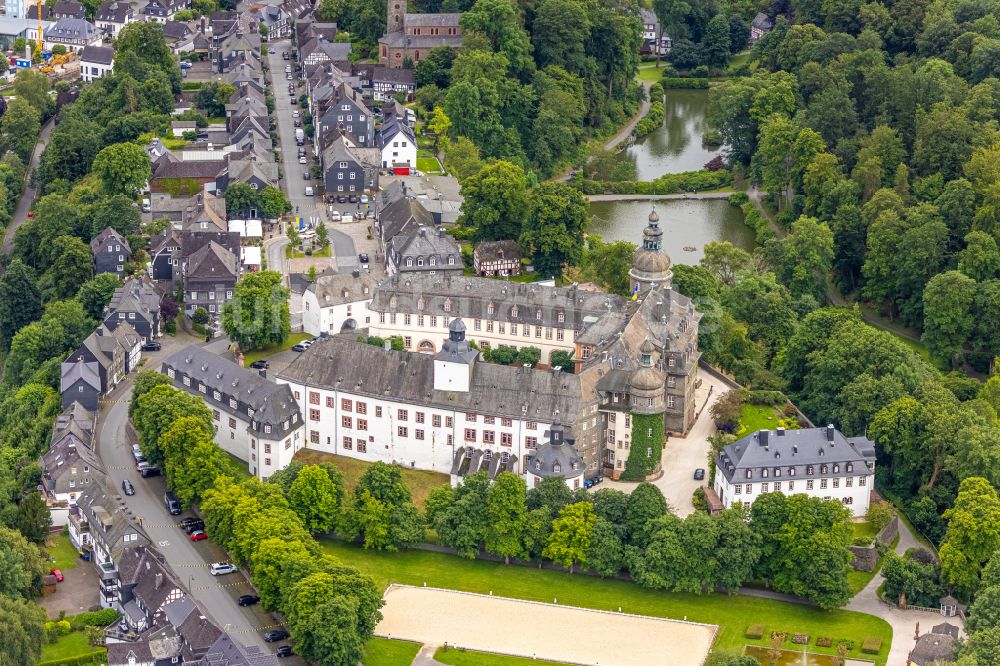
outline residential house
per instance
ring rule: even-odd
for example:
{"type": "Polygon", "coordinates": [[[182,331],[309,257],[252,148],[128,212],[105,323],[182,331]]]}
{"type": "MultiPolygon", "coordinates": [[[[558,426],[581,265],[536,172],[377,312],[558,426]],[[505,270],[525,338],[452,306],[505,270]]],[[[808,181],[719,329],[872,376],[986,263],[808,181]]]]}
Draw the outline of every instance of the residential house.
{"type": "Polygon", "coordinates": [[[390,239],[386,256],[387,274],[422,272],[462,275],[464,268],[460,246],[453,237],[445,233],[443,228],[419,226],[413,234],[398,234],[390,239]]]}
{"type": "Polygon", "coordinates": [[[60,392],[62,397],[62,403],[64,407],[74,402],[78,402],[90,411],[97,411],[103,390],[98,361],[68,361],[61,364],[60,392]]]}
{"type": "Polygon", "coordinates": [[[98,28],[108,36],[116,38],[122,28],[129,23],[137,20],[135,11],[130,3],[120,0],[109,0],[100,5],[95,14],[95,21],[98,28]]]}
{"type": "Polygon", "coordinates": [[[302,296],[302,314],[303,330],[313,336],[318,336],[323,333],[335,334],[367,328],[370,323],[370,315],[368,307],[377,282],[368,272],[356,272],[349,274],[323,274],[308,286],[302,296]]]}
{"type": "Polygon", "coordinates": [[[320,34],[300,45],[299,50],[300,62],[304,65],[312,65],[322,63],[332,63],[343,69],[350,70],[350,55],[352,51],[352,46],[350,42],[338,42],[330,41],[320,34]]]}
{"type": "Polygon", "coordinates": [[[148,2],[142,11],[144,18],[147,22],[155,22],[163,24],[173,20],[175,14],[180,10],[189,8],[187,0],[148,0],[148,2]]]}
{"type": "Polygon", "coordinates": [[[955,635],[951,632],[942,628],[942,625],[938,625],[931,632],[919,636],[913,648],[909,653],[907,659],[907,666],[941,666],[955,663],[959,650],[959,644],[955,635]]]}
{"type": "Polygon", "coordinates": [[[150,240],[150,255],[149,274],[155,280],[173,280],[173,270],[178,264],[180,258],[174,254],[179,251],[181,243],[180,232],[172,227],[150,240]]]}
{"type": "Polygon", "coordinates": [[[241,62],[257,62],[259,67],[261,44],[260,35],[255,32],[238,29],[236,31],[220,40],[216,47],[216,55],[215,59],[219,73],[224,73],[241,62]]]}
{"type": "Polygon", "coordinates": [[[749,505],[761,495],[770,492],[781,492],[788,495],[802,493],[814,497],[841,501],[855,516],[865,516],[869,506],[869,495],[874,486],[875,464],[875,447],[866,437],[846,437],[831,424],[823,428],[811,428],[787,431],[780,427],[775,431],[763,430],[747,435],[723,448],[716,458],[715,490],[726,509],[739,502],[749,505]]]}
{"type": "MultiPolygon", "coordinates": [[[[141,347],[141,338],[127,322],[120,322],[113,331],[102,323],[62,364],[62,374],[64,381],[68,378],[76,379],[78,371],[73,370],[82,364],[87,367],[97,369],[100,396],[106,394],[124,378],[127,373],[137,365],[141,347]]],[[[68,405],[77,400],[87,390],[81,391],[79,382],[74,381],[63,389],[64,404],[68,405]]],[[[88,408],[90,400],[78,400],[88,408]]]]}
{"type": "Polygon", "coordinates": [[[361,96],[346,83],[340,83],[325,90],[313,90],[315,97],[310,100],[312,116],[319,119],[315,124],[318,135],[336,127],[355,147],[377,147],[374,135],[374,117],[361,96]]]}
{"type": "Polygon", "coordinates": [[[98,44],[103,38],[102,32],[93,24],[81,18],[65,17],[58,20],[43,32],[46,48],[51,49],[57,45],[62,45],[70,52],[81,52],[85,47],[98,44]]]}
{"type": "Polygon", "coordinates": [[[162,371],[173,380],[175,386],[201,397],[212,412],[216,430],[215,439],[222,449],[248,463],[249,472],[262,480],[288,465],[296,451],[306,446],[299,406],[289,387],[267,379],[257,372],[243,367],[197,346],[190,346],[171,355],[162,363],[162,371]]]}
{"type": "Polygon", "coordinates": [[[89,82],[112,73],[114,66],[114,47],[90,45],[85,47],[81,52],[79,58],[81,79],[85,82],[89,82]]]}
{"type": "Polygon", "coordinates": [[[379,64],[402,69],[406,63],[416,64],[433,49],[442,46],[458,49],[462,43],[461,13],[427,13],[413,14],[407,13],[407,0],[387,0],[387,24],[386,33],[379,41],[379,64]]]}
{"type": "Polygon", "coordinates": [[[92,481],[77,498],[77,507],[70,510],[69,535],[71,540],[80,551],[89,554],[90,560],[97,568],[99,579],[100,606],[123,610],[121,581],[133,580],[132,571],[140,552],[148,549],[150,542],[137,520],[118,499],[121,493],[118,489],[110,487],[108,477],[102,475],[92,481]]]}
{"type": "Polygon", "coordinates": [[[94,260],[95,274],[112,273],[122,279],[125,275],[125,264],[131,260],[132,254],[128,241],[110,226],[92,239],[90,244],[94,260]]]}
{"type": "Polygon", "coordinates": [[[495,241],[476,243],[473,254],[473,266],[476,274],[482,277],[513,276],[520,275],[522,254],[516,241],[510,240],[495,241]]]}
{"type": "Polygon", "coordinates": [[[140,335],[144,342],[148,342],[162,335],[159,306],[162,295],[154,285],[145,279],[130,279],[121,287],[117,288],[107,309],[104,322],[113,331],[121,322],[127,322],[140,335]]]}
{"type": "Polygon", "coordinates": [[[639,11],[641,21],[643,25],[643,41],[639,52],[644,55],[656,55],[663,56],[667,54],[672,47],[672,40],[670,36],[664,33],[658,17],[653,11],[645,8],[640,8],[639,11]]]}
{"type": "Polygon", "coordinates": [[[56,21],[62,18],[72,18],[85,19],[85,6],[75,0],[57,0],[52,6],[43,12],[45,18],[51,21],[56,21]]]}
{"type": "MultiPolygon", "coordinates": [[[[235,183],[242,183],[246,184],[256,191],[260,191],[267,187],[277,187],[280,177],[278,165],[273,162],[263,162],[255,160],[232,160],[219,175],[216,180],[217,192],[225,193],[229,186],[235,183]]],[[[246,211],[237,211],[227,210],[229,217],[245,215],[246,211]]],[[[256,218],[260,212],[255,211],[250,217],[256,218]]]]}
{"type": "Polygon", "coordinates": [[[425,208],[419,200],[405,196],[401,196],[384,205],[376,205],[376,226],[382,251],[387,254],[391,240],[399,235],[413,236],[420,227],[432,228],[435,226],[433,217],[425,208]]]}
{"type": "Polygon", "coordinates": [[[584,459],[574,446],[574,440],[565,438],[565,433],[561,422],[557,418],[548,432],[548,441],[526,455],[525,473],[528,488],[538,487],[543,479],[550,478],[561,478],[571,490],[578,490],[583,486],[586,467],[584,459]]]}
{"type": "Polygon", "coordinates": [[[283,39],[290,34],[290,26],[287,14],[282,6],[269,4],[262,2],[255,2],[244,12],[248,20],[257,22],[257,31],[261,36],[262,41],[275,41],[283,39]]]}
{"type": "Polygon", "coordinates": [[[774,18],[763,12],[759,12],[751,22],[749,43],[753,45],[774,28],[774,18]]]}
{"type": "Polygon", "coordinates": [[[184,598],[185,592],[166,567],[162,555],[152,548],[133,548],[125,551],[116,561],[120,591],[116,606],[123,614],[122,619],[135,631],[142,632],[154,626],[163,624],[166,606],[184,598]]]}
{"type": "Polygon", "coordinates": [[[381,168],[391,171],[395,175],[409,175],[416,169],[417,161],[417,146],[414,131],[404,122],[400,122],[397,118],[382,125],[379,135],[379,142],[381,150],[381,168]]]}
{"type": "Polygon", "coordinates": [[[376,190],[378,185],[378,169],[377,164],[368,153],[374,151],[350,147],[342,136],[328,145],[322,154],[322,163],[325,191],[328,196],[340,193],[359,193],[376,190]]]}
{"type": "Polygon", "coordinates": [[[276,666],[279,662],[275,655],[265,653],[257,646],[245,646],[235,639],[228,633],[222,633],[206,652],[203,658],[198,662],[198,666],[276,666]]]}
{"type": "MultiPolygon", "coordinates": [[[[178,54],[184,52],[193,50],[193,44],[195,32],[187,23],[183,22],[175,21],[171,18],[163,22],[163,31],[166,42],[173,53],[178,54]]],[[[160,1],[158,0],[151,0],[151,4],[160,1]]]]}
{"type": "Polygon", "coordinates": [[[59,506],[74,506],[79,495],[100,475],[104,473],[103,467],[93,448],[93,416],[79,403],[72,403],[64,409],[54,428],[47,452],[42,456],[40,465],[42,469],[41,487],[49,504],[59,506]],[[87,420],[81,422],[80,417],[83,413],[87,415],[87,420]]]}
{"type": "Polygon", "coordinates": [[[212,315],[221,313],[223,305],[231,300],[240,272],[239,254],[231,251],[211,239],[207,244],[187,257],[183,266],[185,295],[184,304],[186,314],[192,315],[197,308],[202,307],[212,315]]]}
{"type": "Polygon", "coordinates": [[[399,94],[405,95],[407,99],[412,99],[416,88],[414,70],[394,68],[383,65],[363,64],[352,64],[352,73],[359,78],[364,87],[371,89],[372,100],[379,101],[393,100],[399,94]]]}

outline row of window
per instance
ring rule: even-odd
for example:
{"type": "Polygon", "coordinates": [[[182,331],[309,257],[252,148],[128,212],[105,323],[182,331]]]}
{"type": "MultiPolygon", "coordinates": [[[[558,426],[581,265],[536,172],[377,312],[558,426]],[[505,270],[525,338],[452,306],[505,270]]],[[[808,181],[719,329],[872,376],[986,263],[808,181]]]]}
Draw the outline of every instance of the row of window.
{"type": "MultiPolygon", "coordinates": [[[[783,482],[778,481],[773,483],[773,487],[774,491],[781,491],[783,488],[789,491],[795,490],[795,481],[791,481],[783,482]]],[[[760,493],[767,493],[771,484],[765,482],[760,484],[760,493]]],[[[738,495],[743,493],[743,484],[736,484],[734,487],[734,494],[738,495]]],[[[815,484],[815,480],[806,480],[806,490],[814,490],[815,484]]],[[[828,479],[820,479],[819,489],[828,489],[828,479]]],[[[853,485],[854,477],[848,477],[845,481],[845,487],[851,488],[853,485]]],[[[745,494],[753,494],[753,484],[745,484],[745,494]]],[[[862,487],[866,486],[866,477],[858,477],[858,486],[862,487]]],[[[840,487],[840,479],[835,479],[832,479],[832,488],[836,489],[840,487]]]]}
{"type": "MultiPolygon", "coordinates": [[[[223,396],[219,390],[212,390],[212,398],[218,402],[223,402],[223,396]]],[[[191,376],[182,375],[182,384],[187,387],[192,387],[191,376]]],[[[229,407],[234,410],[239,410],[238,402],[233,398],[228,398],[229,407]]],[[[208,386],[204,383],[202,383],[196,387],[200,393],[207,395],[208,386]]],[[[167,376],[174,380],[176,373],[174,368],[167,368],[167,376]]],[[[263,424],[263,432],[269,435],[272,431],[271,424],[263,424]]],[[[293,413],[291,417],[291,424],[298,424],[298,413],[293,413]]],[[[247,413],[248,417],[252,418],[256,412],[252,407],[247,407],[247,413]]],[[[287,420],[282,423],[282,429],[287,430],[289,426],[289,421],[287,420]]],[[[253,420],[252,425],[253,430],[257,428],[257,423],[253,420]]],[[[297,391],[294,397],[299,398],[297,391]]]]}
{"type": "MultiPolygon", "coordinates": [[[[767,478],[772,471],[774,477],[780,477],[782,474],[782,467],[774,467],[773,470],[771,468],[760,468],[760,474],[761,478],[767,478]]],[[[827,464],[823,464],[819,466],[820,468],[820,474],[829,474],[831,466],[827,464]]],[[[810,476],[815,474],[815,465],[806,465],[806,475],[810,476]]],[[[841,471],[841,466],[838,462],[832,465],[832,472],[838,475],[841,471]]],[[[849,463],[846,463],[846,472],[851,474],[854,470],[854,463],[849,463]]],[[[793,466],[788,468],[788,476],[795,476],[797,469],[793,466]]],[[[753,478],[753,469],[746,469],[746,478],[753,478]]]]}
{"type": "MultiPolygon", "coordinates": [[[[190,300],[195,301],[198,299],[198,291],[189,292],[188,297],[190,300]]],[[[212,291],[205,292],[208,300],[216,300],[216,293],[212,291]]],[[[233,294],[232,290],[226,290],[226,299],[228,300],[232,299],[233,294]]]]}

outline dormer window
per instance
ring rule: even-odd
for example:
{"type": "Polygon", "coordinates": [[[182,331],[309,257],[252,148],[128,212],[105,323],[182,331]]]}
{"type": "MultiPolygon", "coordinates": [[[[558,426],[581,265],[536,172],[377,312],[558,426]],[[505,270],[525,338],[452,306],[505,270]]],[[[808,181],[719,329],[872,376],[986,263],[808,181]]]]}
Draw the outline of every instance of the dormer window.
{"type": "Polygon", "coordinates": [[[565,319],[565,315],[562,311],[557,314],[557,322],[560,323],[564,323],[565,319]]]}
{"type": "Polygon", "coordinates": [[[517,318],[518,314],[518,308],[515,304],[511,309],[511,317],[517,318]]]}
{"type": "Polygon", "coordinates": [[[448,264],[450,265],[454,265],[455,263],[455,258],[453,255],[449,255],[448,260],[448,264]]]}
{"type": "Polygon", "coordinates": [[[846,471],[849,473],[853,472],[854,467],[853,463],[847,463],[846,467],[846,471]]]}
{"type": "Polygon", "coordinates": [[[788,471],[790,477],[791,476],[795,476],[796,471],[795,467],[790,467],[788,471]]]}
{"type": "Polygon", "coordinates": [[[751,479],[752,477],[752,470],[747,469],[745,475],[747,479],[751,479]]]}
{"type": "Polygon", "coordinates": [[[557,474],[561,473],[561,464],[557,461],[553,463],[553,472],[557,474]]]}
{"type": "Polygon", "coordinates": [[[543,320],[542,319],[542,311],[539,307],[536,311],[536,319],[539,321],[543,320]]]}
{"type": "Polygon", "coordinates": [[[429,260],[429,265],[432,266],[436,266],[436,257],[431,256],[429,260]]]}
{"type": "Polygon", "coordinates": [[[768,469],[764,468],[763,470],[762,468],[762,478],[767,478],[768,476],[768,469]]]}
{"type": "Polygon", "coordinates": [[[807,475],[812,475],[815,473],[814,468],[814,466],[810,465],[806,467],[806,471],[807,475]]]}
{"type": "Polygon", "coordinates": [[[492,302],[488,304],[487,309],[487,314],[491,316],[494,314],[494,305],[492,302]]]}
{"type": "Polygon", "coordinates": [[[396,308],[397,306],[397,297],[395,296],[391,296],[390,299],[389,304],[391,308],[396,308]]]}
{"type": "Polygon", "coordinates": [[[834,464],[833,467],[833,472],[835,473],[839,473],[840,471],[840,465],[838,464],[834,464]]]}
{"type": "Polygon", "coordinates": [[[422,267],[424,264],[424,258],[422,257],[418,257],[417,260],[417,266],[422,267]]]}
{"type": "Polygon", "coordinates": [[[425,301],[423,297],[418,298],[417,306],[418,310],[423,310],[425,306],[425,301]]]}
{"type": "Polygon", "coordinates": [[[443,306],[444,311],[447,312],[451,312],[451,300],[449,299],[445,299],[443,306]]]}
{"type": "Polygon", "coordinates": [[[408,257],[406,260],[406,264],[408,267],[412,267],[413,265],[413,259],[408,257]]]}

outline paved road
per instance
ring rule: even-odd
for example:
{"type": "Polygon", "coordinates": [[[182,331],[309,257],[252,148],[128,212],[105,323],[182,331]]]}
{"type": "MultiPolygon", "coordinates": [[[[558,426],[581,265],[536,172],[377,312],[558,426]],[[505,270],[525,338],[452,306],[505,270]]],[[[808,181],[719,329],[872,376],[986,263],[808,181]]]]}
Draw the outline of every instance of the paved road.
{"type": "MultiPolygon", "coordinates": [[[[296,66],[295,61],[284,61],[281,54],[291,46],[287,39],[271,44],[276,52],[268,56],[275,100],[275,113],[282,160],[281,165],[284,175],[285,191],[293,207],[298,207],[298,214],[302,216],[318,216],[322,221],[327,219],[321,196],[305,196],[305,186],[318,186],[318,181],[305,181],[303,175],[317,162],[312,153],[313,147],[308,141],[305,147],[310,160],[310,164],[302,165],[298,163],[298,147],[295,142],[294,111],[304,112],[302,108],[291,105],[291,96],[288,92],[288,82],[284,75],[286,65],[296,66]]],[[[330,224],[327,228],[334,250],[338,271],[346,272],[359,267],[356,247],[351,237],[330,224]]],[[[268,268],[276,269],[272,261],[280,258],[283,267],[283,249],[279,251],[272,246],[268,250],[268,268]]],[[[296,87],[296,96],[305,92],[305,87],[296,87]]]]}
{"type": "MultiPolygon", "coordinates": [[[[107,397],[114,402],[103,407],[98,425],[98,453],[117,489],[125,477],[132,481],[136,489],[136,495],[123,498],[132,512],[141,517],[142,526],[182,584],[202,606],[219,626],[234,633],[238,640],[248,645],[258,645],[266,652],[273,652],[274,646],[264,642],[259,629],[273,624],[274,620],[258,607],[240,608],[235,601],[238,596],[253,591],[241,573],[215,578],[208,571],[209,563],[229,559],[222,549],[208,541],[193,543],[177,525],[179,517],[170,516],[163,503],[164,482],[162,476],[143,480],[135,471],[135,465],[126,433],[128,404],[133,383],[130,377],[107,397]]],[[[164,357],[195,339],[180,334],[177,338],[163,337],[163,351],[144,355],[147,359],[146,367],[157,368],[164,357]]]]}
{"type": "Polygon", "coordinates": [[[37,188],[31,184],[31,173],[38,165],[41,154],[44,150],[54,125],[54,121],[50,120],[41,130],[39,140],[34,149],[27,170],[27,183],[10,224],[7,228],[3,241],[2,250],[4,254],[10,254],[16,230],[27,218],[27,214],[36,196],[37,188]]]}

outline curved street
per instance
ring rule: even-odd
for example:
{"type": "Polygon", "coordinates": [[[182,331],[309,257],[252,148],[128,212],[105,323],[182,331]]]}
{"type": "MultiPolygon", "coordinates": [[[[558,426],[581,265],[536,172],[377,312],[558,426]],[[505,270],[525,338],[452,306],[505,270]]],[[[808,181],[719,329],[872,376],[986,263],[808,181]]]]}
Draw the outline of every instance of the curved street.
{"type": "Polygon", "coordinates": [[[41,129],[38,141],[34,148],[27,168],[25,188],[18,202],[17,207],[10,224],[5,231],[2,247],[2,251],[5,255],[10,253],[17,228],[27,219],[27,215],[37,193],[37,187],[34,183],[32,175],[39,163],[41,155],[45,148],[49,137],[54,126],[54,119],[50,119],[41,129]]]}

